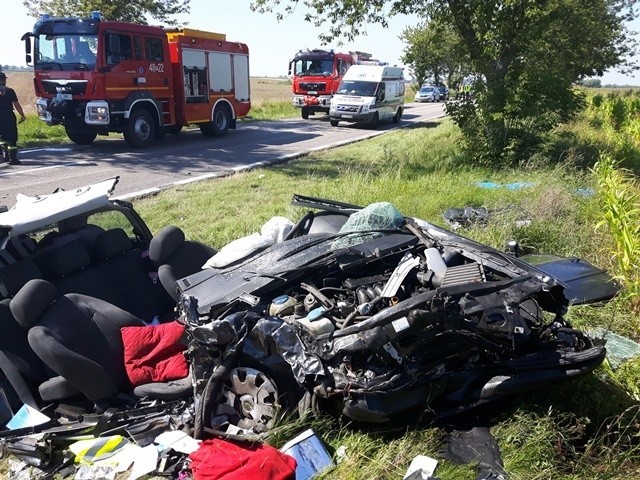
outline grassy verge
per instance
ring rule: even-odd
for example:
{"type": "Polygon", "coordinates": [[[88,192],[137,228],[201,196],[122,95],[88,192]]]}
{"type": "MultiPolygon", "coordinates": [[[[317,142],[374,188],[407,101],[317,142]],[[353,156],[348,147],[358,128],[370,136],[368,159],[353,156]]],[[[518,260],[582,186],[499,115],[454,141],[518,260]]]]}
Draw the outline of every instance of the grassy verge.
{"type": "Polygon", "coordinates": [[[18,146],[21,148],[42,145],[47,145],[63,143],[68,143],[69,141],[63,126],[50,126],[38,119],[37,115],[33,114],[27,114],[27,120],[18,126],[19,132],[19,137],[18,146]]]}
{"type": "Polygon", "coordinates": [[[249,113],[249,120],[271,120],[287,118],[300,117],[300,109],[293,106],[290,100],[264,100],[252,104],[252,107],[249,113]]]}
{"type": "MultiPolygon", "coordinates": [[[[136,206],[154,231],[169,223],[181,226],[193,238],[220,247],[231,240],[256,231],[273,215],[283,215],[295,220],[305,212],[289,205],[292,193],[326,197],[359,204],[385,200],[394,203],[404,214],[421,217],[443,226],[442,213],[448,207],[485,206],[493,212],[488,225],[464,230],[461,234],[500,248],[510,239],[518,239],[527,250],[581,256],[602,267],[608,267],[611,239],[607,232],[593,229],[601,214],[598,198],[588,193],[596,187],[594,177],[572,162],[498,171],[477,167],[461,154],[459,131],[448,121],[441,124],[394,132],[365,142],[316,154],[266,170],[257,170],[221,180],[191,185],[167,191],[155,198],[136,201],[136,206]],[[482,188],[476,183],[487,180],[499,185],[523,181],[527,186],[513,190],[506,188],[482,188]]],[[[507,471],[513,479],[586,478],[636,478],[640,473],[640,406],[632,397],[640,377],[640,362],[629,362],[616,373],[603,366],[595,375],[530,396],[492,412],[497,422],[493,430],[501,447],[507,471]]],[[[284,422],[271,441],[278,446],[302,428],[313,427],[333,452],[345,445],[347,454],[344,460],[323,478],[340,479],[400,479],[416,454],[436,456],[441,444],[438,430],[422,425],[389,425],[365,428],[347,423],[343,418],[323,417],[294,423],[284,422]]],[[[578,326],[587,328],[602,326],[639,340],[640,321],[623,298],[602,307],[573,307],[568,317],[578,326]]],[[[443,461],[436,472],[441,479],[475,479],[473,467],[459,467],[443,461]]]]}

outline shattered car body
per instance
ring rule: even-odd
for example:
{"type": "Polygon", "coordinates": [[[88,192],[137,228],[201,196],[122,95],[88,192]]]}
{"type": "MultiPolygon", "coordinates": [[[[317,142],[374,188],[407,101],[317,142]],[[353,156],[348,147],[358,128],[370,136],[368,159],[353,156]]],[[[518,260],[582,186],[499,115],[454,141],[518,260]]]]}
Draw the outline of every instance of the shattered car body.
{"type": "MultiPolygon", "coordinates": [[[[199,252],[168,257],[163,239],[171,246],[188,244],[174,226],[154,237],[130,203],[109,198],[117,178],[82,189],[22,199],[23,208],[0,213],[0,287],[8,289],[0,302],[1,321],[16,324],[7,305],[30,277],[9,275],[18,266],[34,263],[42,270],[39,274],[63,292],[79,293],[114,303],[94,277],[106,273],[116,260],[125,264],[118,281],[128,300],[115,305],[145,322],[168,313],[174,319],[175,299],[190,342],[185,346],[191,376],[180,398],[194,398],[186,409],[195,413],[195,437],[212,431],[229,435],[257,436],[271,428],[280,408],[329,408],[363,422],[381,422],[426,410],[435,417],[454,413],[507,395],[539,388],[589,372],[604,359],[605,347],[572,327],[563,316],[572,298],[564,280],[517,258],[472,241],[421,220],[405,218],[387,203],[363,208],[329,200],[294,197],[294,204],[315,210],[304,215],[282,241],[222,268],[200,268],[215,250],[190,242],[199,252]],[[81,243],[90,262],[71,272],[68,263],[80,267],[76,257],[65,256],[66,262],[53,262],[50,255],[81,243]],[[112,230],[125,230],[126,244],[114,250],[110,241],[112,230]],[[65,268],[64,275],[52,275],[52,267],[65,268]],[[100,252],[106,248],[112,253],[106,259],[100,252]]],[[[8,395],[12,412],[22,403],[51,410],[51,404],[76,402],[77,396],[47,400],[38,397],[59,371],[24,372],[23,361],[35,357],[24,337],[20,342],[2,343],[2,389],[17,391],[17,397],[8,395]]],[[[581,289],[581,301],[604,300],[615,291],[581,289]]],[[[588,275],[590,268],[584,261],[572,287],[585,275],[599,286],[605,278],[588,275]]],[[[117,405],[126,411],[146,398],[133,390],[132,402],[117,405]]],[[[121,386],[121,393],[132,394],[131,387],[121,386]]]]}
{"type": "MultiPolygon", "coordinates": [[[[178,281],[182,309],[188,328],[196,398],[196,431],[259,436],[273,424],[279,405],[292,408],[300,402],[336,408],[352,420],[378,423],[424,411],[437,418],[510,395],[534,390],[590,372],[603,361],[606,352],[603,344],[572,328],[565,316],[569,303],[562,281],[521,260],[419,220],[403,217],[388,204],[362,208],[324,200],[297,198],[298,204],[323,208],[317,218],[322,228],[314,228],[314,214],[298,223],[289,239],[224,269],[206,269],[178,281]]],[[[586,294],[581,302],[592,301],[586,294]]]]}

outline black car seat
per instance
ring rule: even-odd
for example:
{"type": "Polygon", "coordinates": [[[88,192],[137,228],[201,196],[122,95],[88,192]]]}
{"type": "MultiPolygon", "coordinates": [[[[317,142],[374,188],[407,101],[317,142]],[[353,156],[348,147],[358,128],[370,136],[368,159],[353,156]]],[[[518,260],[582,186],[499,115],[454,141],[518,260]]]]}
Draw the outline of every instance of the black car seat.
{"type": "MultiPolygon", "coordinates": [[[[141,319],[105,301],[84,295],[72,293],[60,296],[55,285],[44,280],[30,280],[13,298],[10,305],[11,311],[17,322],[25,328],[29,328],[28,341],[33,351],[59,376],[40,385],[39,390],[41,396],[50,400],[62,400],[71,396],[72,391],[62,389],[61,385],[72,385],[81,393],[94,402],[112,399],[122,392],[129,393],[131,388],[124,365],[124,348],[120,328],[127,326],[144,326],[141,319]]],[[[163,399],[179,398],[190,393],[190,382],[178,381],[154,384],[147,388],[141,388],[133,394],[155,394],[154,398],[163,399]]]]}
{"type": "Polygon", "coordinates": [[[38,385],[57,375],[37,356],[28,343],[27,336],[28,330],[19,325],[14,318],[10,309],[10,300],[29,280],[42,278],[42,273],[31,260],[23,260],[0,268],[0,290],[4,291],[6,298],[0,301],[0,370],[2,374],[1,382],[6,382],[2,386],[11,407],[15,412],[23,403],[38,408],[42,401],[48,401],[41,398],[38,392],[38,385]]]}
{"type": "Polygon", "coordinates": [[[155,277],[152,278],[150,270],[155,269],[140,247],[135,247],[125,231],[119,228],[115,228],[101,233],[97,236],[95,243],[96,258],[98,262],[98,268],[121,299],[123,308],[146,322],[151,322],[155,316],[162,318],[175,307],[175,303],[155,277]]]}
{"type": "MultiPolygon", "coordinates": [[[[126,326],[143,325],[142,321],[131,314],[100,299],[72,293],[59,297],[57,287],[44,280],[30,280],[11,301],[10,308],[17,322],[25,328],[29,328],[28,341],[33,350],[48,366],[73,385],[88,398],[95,401],[115,396],[119,392],[129,390],[123,359],[123,347],[120,328],[126,326]]],[[[43,397],[51,398],[50,385],[42,384],[39,391],[43,397]]]]}
{"type": "Polygon", "coordinates": [[[173,226],[167,226],[151,239],[149,250],[149,256],[158,268],[158,275],[162,285],[175,301],[179,300],[179,293],[175,281],[199,271],[204,263],[216,253],[215,249],[198,242],[186,240],[184,233],[180,228],[173,226]]]}

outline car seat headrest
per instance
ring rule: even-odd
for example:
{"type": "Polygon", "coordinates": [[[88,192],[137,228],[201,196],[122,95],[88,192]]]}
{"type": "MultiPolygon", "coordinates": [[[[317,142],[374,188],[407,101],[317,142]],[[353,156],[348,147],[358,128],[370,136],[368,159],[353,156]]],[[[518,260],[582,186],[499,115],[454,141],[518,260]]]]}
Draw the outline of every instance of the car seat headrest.
{"type": "Polygon", "coordinates": [[[149,258],[157,265],[163,264],[185,241],[185,237],[184,233],[180,228],[173,226],[166,226],[157,235],[152,238],[149,248],[149,258]]]}
{"type": "Polygon", "coordinates": [[[10,306],[11,313],[19,324],[25,328],[30,328],[37,321],[52,302],[58,298],[58,290],[53,284],[45,280],[39,279],[34,279],[27,282],[14,297],[11,301],[10,306]]]}
{"type": "Polygon", "coordinates": [[[30,279],[41,279],[43,276],[40,270],[32,260],[23,260],[22,261],[8,265],[0,269],[0,283],[4,284],[4,288],[9,296],[14,296],[30,279]]]}
{"type": "Polygon", "coordinates": [[[79,271],[87,267],[91,264],[91,258],[85,247],[75,238],[67,243],[60,244],[43,256],[39,264],[46,278],[60,278],[79,271]]]}
{"type": "Polygon", "coordinates": [[[132,247],[132,243],[126,232],[120,228],[115,228],[102,232],[97,236],[95,245],[96,251],[96,257],[101,260],[113,257],[131,249],[132,247]]]}

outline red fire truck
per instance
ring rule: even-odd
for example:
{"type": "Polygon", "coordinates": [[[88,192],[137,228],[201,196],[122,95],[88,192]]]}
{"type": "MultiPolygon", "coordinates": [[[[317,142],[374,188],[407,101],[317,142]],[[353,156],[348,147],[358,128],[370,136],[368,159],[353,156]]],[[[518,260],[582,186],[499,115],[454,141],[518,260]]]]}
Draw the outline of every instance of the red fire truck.
{"type": "Polygon", "coordinates": [[[292,76],[293,102],[294,106],[301,108],[301,117],[305,119],[317,112],[329,113],[330,100],[337,90],[344,74],[351,65],[371,60],[371,55],[363,52],[336,53],[332,50],[313,49],[315,50],[300,50],[290,62],[289,75],[292,76]]]}
{"type": "Polygon", "coordinates": [[[28,65],[33,61],[35,91],[38,98],[36,104],[39,117],[50,125],[63,124],[69,139],[78,144],[90,144],[97,136],[115,132],[123,133],[126,142],[133,147],[146,147],[164,133],[178,134],[183,126],[195,123],[205,136],[222,136],[236,126],[236,119],[246,116],[250,108],[249,59],[248,46],[242,43],[227,41],[224,34],[188,29],[173,29],[104,20],[98,12],[93,12],[89,18],[59,18],[43,16],[37,21],[32,32],[24,35],[28,65]],[[30,52],[33,38],[33,58],[30,52]]]}

